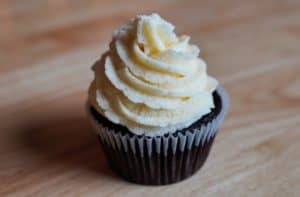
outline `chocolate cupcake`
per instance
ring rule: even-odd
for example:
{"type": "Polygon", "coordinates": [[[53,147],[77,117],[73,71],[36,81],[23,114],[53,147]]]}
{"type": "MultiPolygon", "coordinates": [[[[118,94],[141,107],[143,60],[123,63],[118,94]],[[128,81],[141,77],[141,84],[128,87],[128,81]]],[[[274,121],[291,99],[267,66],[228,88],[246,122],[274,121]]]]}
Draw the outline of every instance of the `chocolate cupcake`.
{"type": "Polygon", "coordinates": [[[90,87],[87,108],[109,163],[114,170],[121,176],[130,181],[141,184],[160,185],[173,183],[184,179],[192,175],[204,164],[228,107],[228,100],[224,90],[215,79],[207,75],[205,62],[198,57],[200,49],[196,46],[189,44],[189,36],[178,36],[174,33],[174,26],[161,18],[158,14],[152,14],[148,16],[137,16],[121,27],[114,33],[110,48],[93,67],[95,78],[90,87]]]}

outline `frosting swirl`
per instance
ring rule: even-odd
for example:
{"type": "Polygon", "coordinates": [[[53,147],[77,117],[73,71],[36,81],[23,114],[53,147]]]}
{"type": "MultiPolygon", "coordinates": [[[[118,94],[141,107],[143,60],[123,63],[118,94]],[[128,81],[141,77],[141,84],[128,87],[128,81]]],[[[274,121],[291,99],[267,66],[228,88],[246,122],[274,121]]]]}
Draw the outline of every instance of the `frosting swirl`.
{"type": "Polygon", "coordinates": [[[94,65],[95,77],[90,89],[90,99],[93,106],[103,115],[113,122],[119,124],[126,126],[130,131],[136,134],[155,135],[159,135],[185,128],[204,115],[210,112],[214,105],[212,94],[217,85],[217,81],[207,75],[205,62],[197,56],[200,50],[197,46],[189,44],[190,37],[183,35],[178,38],[174,32],[174,26],[161,18],[158,14],[152,14],[148,16],[138,16],[121,27],[114,33],[113,40],[110,45],[110,50],[102,56],[101,60],[94,65]]]}

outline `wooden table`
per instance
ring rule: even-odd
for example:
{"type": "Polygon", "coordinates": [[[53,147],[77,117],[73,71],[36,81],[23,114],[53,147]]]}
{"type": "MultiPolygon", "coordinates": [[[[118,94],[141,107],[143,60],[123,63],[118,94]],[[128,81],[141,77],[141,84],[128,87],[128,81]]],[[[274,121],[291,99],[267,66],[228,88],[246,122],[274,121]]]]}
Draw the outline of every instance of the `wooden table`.
{"type": "Polygon", "coordinates": [[[278,1],[272,0],[238,1],[231,0],[225,1],[168,0],[142,1],[100,0],[87,1],[55,0],[33,0],[21,1],[1,0],[0,5],[0,177],[0,196],[190,196],[300,196],[300,26],[300,0],[278,1]],[[87,88],[93,76],[90,67],[107,47],[113,30],[124,21],[139,13],[149,13],[155,10],[176,25],[176,32],[191,35],[193,43],[200,45],[202,57],[207,61],[209,73],[219,79],[231,95],[231,109],[214,144],[210,157],[201,171],[191,178],[178,184],[155,187],[135,185],[124,181],[116,176],[107,165],[84,111],[87,88]]]}

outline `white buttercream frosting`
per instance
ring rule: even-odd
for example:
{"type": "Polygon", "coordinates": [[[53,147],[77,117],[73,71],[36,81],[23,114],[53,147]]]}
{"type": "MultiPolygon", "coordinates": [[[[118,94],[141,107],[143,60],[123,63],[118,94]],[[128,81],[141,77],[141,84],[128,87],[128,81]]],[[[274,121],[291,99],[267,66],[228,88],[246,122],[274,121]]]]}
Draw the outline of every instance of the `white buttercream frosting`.
{"type": "Polygon", "coordinates": [[[156,135],[161,135],[185,128],[206,114],[210,112],[214,105],[212,93],[216,89],[218,82],[213,78],[207,75],[206,68],[206,63],[198,57],[200,51],[198,47],[189,43],[190,36],[177,36],[174,32],[174,26],[160,17],[158,14],[152,14],[148,16],[138,16],[119,28],[114,34],[109,51],[103,55],[101,60],[94,65],[95,79],[90,88],[90,101],[95,108],[104,116],[114,123],[124,125],[132,132],[139,135],[143,134],[151,136],[156,135]]]}

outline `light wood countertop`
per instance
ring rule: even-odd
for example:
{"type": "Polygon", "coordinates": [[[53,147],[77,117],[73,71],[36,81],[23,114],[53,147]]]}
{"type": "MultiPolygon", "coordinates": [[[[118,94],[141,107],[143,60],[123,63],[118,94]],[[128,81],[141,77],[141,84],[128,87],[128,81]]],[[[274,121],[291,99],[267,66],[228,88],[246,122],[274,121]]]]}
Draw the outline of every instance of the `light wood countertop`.
{"type": "Polygon", "coordinates": [[[300,196],[300,0],[281,1],[271,0],[237,1],[233,0],[223,1],[170,0],[138,1],[104,0],[81,1],[61,0],[33,0],[21,1],[1,0],[0,5],[0,174],[0,196],[178,196],[300,196]],[[208,64],[208,72],[217,78],[229,92],[231,100],[230,111],[216,139],[210,155],[204,167],[194,176],[187,180],[177,184],[156,187],[142,186],[129,183],[117,177],[108,166],[95,136],[91,131],[91,127],[85,116],[84,107],[88,86],[93,76],[90,67],[108,47],[112,31],[131,16],[156,11],[168,20],[175,24],[177,33],[191,35],[193,42],[201,47],[201,56],[208,64]]]}

